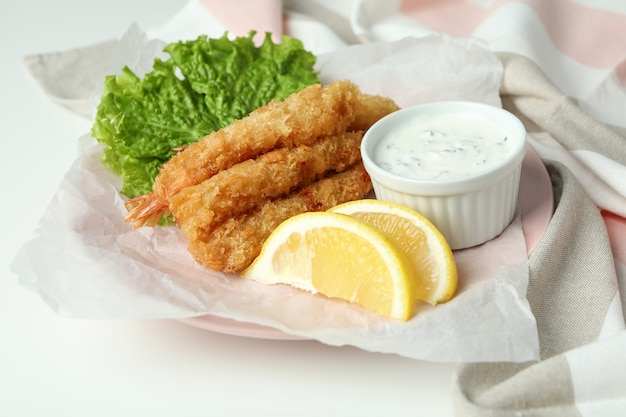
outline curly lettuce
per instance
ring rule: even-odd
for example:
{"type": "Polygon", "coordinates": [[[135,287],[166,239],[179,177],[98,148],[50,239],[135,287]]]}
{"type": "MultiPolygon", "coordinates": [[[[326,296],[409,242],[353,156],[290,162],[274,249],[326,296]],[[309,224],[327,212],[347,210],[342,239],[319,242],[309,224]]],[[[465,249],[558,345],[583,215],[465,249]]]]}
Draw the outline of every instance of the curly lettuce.
{"type": "Polygon", "coordinates": [[[105,146],[102,161],[106,167],[121,177],[123,184],[121,192],[130,198],[150,192],[160,166],[171,158],[177,149],[194,142],[214,131],[226,126],[272,100],[281,100],[309,85],[319,82],[318,73],[314,70],[315,56],[304,49],[301,41],[283,35],[281,43],[274,43],[268,32],[260,46],[255,45],[252,32],[246,37],[228,38],[226,33],[220,38],[199,37],[195,40],[170,43],[163,50],[169,54],[168,60],[155,59],[152,71],[140,78],[126,66],[119,75],[106,75],[103,91],[92,128],[92,136],[105,146]]]}

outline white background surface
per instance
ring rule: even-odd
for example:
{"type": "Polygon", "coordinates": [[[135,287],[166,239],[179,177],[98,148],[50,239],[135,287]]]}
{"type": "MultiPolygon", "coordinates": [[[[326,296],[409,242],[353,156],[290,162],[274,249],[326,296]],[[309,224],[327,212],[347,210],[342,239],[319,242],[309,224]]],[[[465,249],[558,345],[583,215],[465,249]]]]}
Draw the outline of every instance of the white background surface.
{"type": "Polygon", "coordinates": [[[2,44],[0,87],[0,119],[2,128],[1,171],[3,224],[0,285],[0,416],[264,416],[355,416],[408,415],[451,416],[450,380],[455,365],[418,362],[394,356],[369,353],[349,347],[329,347],[313,341],[271,341],[216,334],[171,321],[157,320],[92,321],[60,317],[53,313],[38,296],[21,287],[8,267],[22,243],[32,235],[42,213],[76,155],[77,138],[90,129],[90,122],[63,109],[46,98],[26,71],[21,59],[25,54],[59,51],[120,37],[134,21],[146,28],[160,25],[185,4],[185,0],[34,1],[20,0],[0,4],[0,37],[2,44]]]}

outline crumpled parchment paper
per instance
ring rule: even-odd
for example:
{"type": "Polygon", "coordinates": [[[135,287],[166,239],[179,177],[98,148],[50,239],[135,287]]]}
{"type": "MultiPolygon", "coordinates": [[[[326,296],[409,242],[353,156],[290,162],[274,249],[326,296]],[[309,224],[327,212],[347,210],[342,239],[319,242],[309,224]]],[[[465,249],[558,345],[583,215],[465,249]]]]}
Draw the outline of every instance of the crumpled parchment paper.
{"type": "MultiPolygon", "coordinates": [[[[101,146],[87,134],[80,138],[80,154],[66,175],[43,217],[33,239],[25,243],[13,265],[22,283],[37,293],[60,315],[85,318],[182,318],[208,314],[272,327],[290,334],[315,339],[330,345],[352,345],[368,351],[391,353],[422,360],[455,362],[526,361],[538,358],[538,342],[536,325],[525,296],[528,282],[527,253],[519,214],[501,236],[478,247],[455,252],[460,282],[458,293],[450,302],[437,306],[419,305],[413,318],[407,322],[398,322],[379,317],[355,305],[304,292],[288,286],[270,286],[209,270],[197,264],[187,252],[185,238],[176,227],[143,228],[135,231],[125,221],[124,197],[119,194],[120,180],[100,163],[101,146]]],[[[498,90],[502,68],[498,58],[473,41],[431,36],[423,38],[354,46],[319,56],[317,66],[324,82],[339,79],[351,79],[366,93],[390,95],[401,106],[442,99],[465,99],[500,105],[498,90]]],[[[158,41],[148,39],[138,27],[132,26],[118,44],[110,68],[119,68],[125,63],[140,74],[150,69],[159,45],[158,41]]]]}

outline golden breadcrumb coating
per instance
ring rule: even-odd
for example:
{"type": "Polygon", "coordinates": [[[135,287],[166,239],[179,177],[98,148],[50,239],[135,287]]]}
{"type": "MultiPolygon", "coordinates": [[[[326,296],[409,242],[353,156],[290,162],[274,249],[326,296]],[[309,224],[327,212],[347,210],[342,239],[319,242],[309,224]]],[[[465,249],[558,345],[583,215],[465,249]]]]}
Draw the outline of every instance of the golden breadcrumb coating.
{"type": "Polygon", "coordinates": [[[274,229],[283,221],[297,214],[309,211],[322,211],[342,203],[363,198],[371,191],[371,182],[361,162],[341,173],[337,173],[312,183],[301,189],[281,198],[268,200],[259,207],[247,213],[232,217],[195,240],[189,242],[188,250],[198,262],[212,269],[227,272],[239,272],[247,267],[258,255],[264,242],[274,229]]]}

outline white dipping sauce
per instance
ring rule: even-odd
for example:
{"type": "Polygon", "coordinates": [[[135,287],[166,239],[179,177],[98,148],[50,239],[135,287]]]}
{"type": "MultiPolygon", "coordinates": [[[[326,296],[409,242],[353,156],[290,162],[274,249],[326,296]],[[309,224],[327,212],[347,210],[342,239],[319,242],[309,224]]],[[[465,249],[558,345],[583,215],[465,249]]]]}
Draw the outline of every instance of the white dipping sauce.
{"type": "Polygon", "coordinates": [[[509,139],[507,132],[497,125],[486,120],[472,115],[457,114],[416,118],[410,122],[392,130],[381,140],[374,153],[374,162],[382,168],[396,175],[411,179],[440,180],[469,176],[488,169],[502,161],[512,154],[515,141],[509,139]]]}

